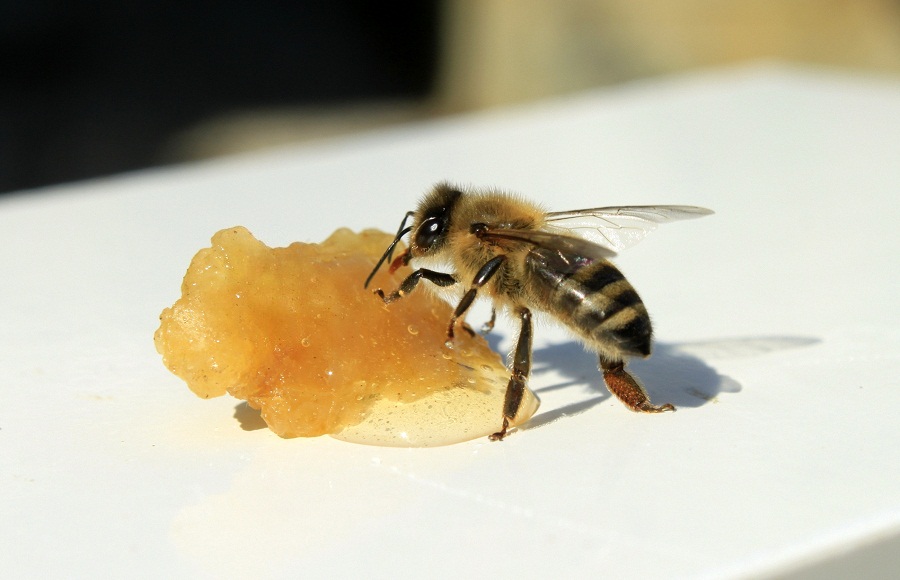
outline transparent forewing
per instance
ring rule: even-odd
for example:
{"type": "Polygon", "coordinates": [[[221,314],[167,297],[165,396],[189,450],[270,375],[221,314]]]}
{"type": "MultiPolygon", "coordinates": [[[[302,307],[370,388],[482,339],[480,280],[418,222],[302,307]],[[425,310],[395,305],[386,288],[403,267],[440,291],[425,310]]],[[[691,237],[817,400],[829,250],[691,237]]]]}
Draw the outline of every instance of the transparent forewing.
{"type": "Polygon", "coordinates": [[[619,252],[636,244],[660,224],[673,221],[698,218],[715,212],[708,209],[694,206],[664,205],[660,206],[633,206],[607,207],[547,213],[545,232],[574,235],[619,252]]]}
{"type": "Polygon", "coordinates": [[[571,271],[596,261],[614,256],[614,252],[587,239],[548,231],[536,230],[502,229],[489,228],[485,233],[481,234],[481,239],[489,242],[493,240],[500,242],[507,240],[523,242],[559,255],[560,259],[570,265],[571,271]]]}

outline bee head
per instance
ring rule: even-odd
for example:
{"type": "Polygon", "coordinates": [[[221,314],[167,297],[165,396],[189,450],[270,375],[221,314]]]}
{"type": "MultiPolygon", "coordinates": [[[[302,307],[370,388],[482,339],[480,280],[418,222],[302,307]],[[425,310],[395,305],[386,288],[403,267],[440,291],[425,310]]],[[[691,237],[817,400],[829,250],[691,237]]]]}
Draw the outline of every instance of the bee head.
{"type": "Polygon", "coordinates": [[[445,242],[453,208],[462,193],[446,184],[440,184],[422,200],[415,215],[410,251],[414,258],[436,253],[445,242]]]}
{"type": "Polygon", "coordinates": [[[364,289],[368,286],[381,266],[386,262],[391,263],[390,271],[393,273],[399,266],[408,264],[411,258],[436,253],[443,244],[450,222],[450,216],[454,205],[462,193],[446,184],[440,184],[422,200],[416,212],[407,212],[395,237],[364,282],[364,289]],[[391,264],[394,249],[403,237],[413,231],[410,247],[391,264]],[[406,227],[407,219],[414,217],[413,226],[406,227]]]}

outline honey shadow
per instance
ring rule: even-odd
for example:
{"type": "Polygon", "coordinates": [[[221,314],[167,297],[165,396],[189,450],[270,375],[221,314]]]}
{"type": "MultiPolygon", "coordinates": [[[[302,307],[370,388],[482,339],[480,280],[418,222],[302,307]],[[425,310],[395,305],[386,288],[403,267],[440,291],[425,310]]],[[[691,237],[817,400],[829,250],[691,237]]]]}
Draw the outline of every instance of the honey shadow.
{"type": "Polygon", "coordinates": [[[245,400],[235,406],[234,417],[238,422],[241,429],[248,431],[252,431],[269,428],[262,417],[260,411],[251,407],[245,400]]]}
{"type": "MultiPolygon", "coordinates": [[[[821,339],[810,337],[798,337],[772,336],[768,337],[743,337],[694,342],[675,343],[655,342],[653,354],[649,359],[632,359],[626,367],[646,389],[652,401],[658,404],[669,403],[682,408],[698,407],[717,400],[719,393],[739,393],[743,388],[736,380],[718,372],[704,361],[761,356],[771,352],[807,347],[820,343],[821,339]]],[[[574,341],[547,346],[534,351],[532,373],[537,374],[554,370],[567,380],[535,390],[538,395],[565,388],[581,388],[593,396],[586,400],[539,413],[519,429],[526,430],[541,427],[564,417],[578,415],[609,399],[612,395],[606,388],[594,354],[585,350],[580,343],[574,341]]]]}

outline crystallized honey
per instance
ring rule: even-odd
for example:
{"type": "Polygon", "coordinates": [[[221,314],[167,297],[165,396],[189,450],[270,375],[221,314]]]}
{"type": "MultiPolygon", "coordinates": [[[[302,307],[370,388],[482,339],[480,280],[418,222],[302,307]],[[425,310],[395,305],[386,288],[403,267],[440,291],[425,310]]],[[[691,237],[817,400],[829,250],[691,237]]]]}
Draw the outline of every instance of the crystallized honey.
{"type": "MultiPolygon", "coordinates": [[[[387,306],[362,285],[393,236],[370,229],[359,234],[341,228],[321,244],[295,243],[285,248],[269,248],[240,226],[215,233],[211,247],[201,250],[193,259],[183,281],[181,299],[163,311],[155,342],[166,366],[204,399],[229,393],[259,410],[271,430],[283,437],[330,435],[361,443],[401,446],[430,446],[447,444],[484,436],[499,430],[502,423],[502,405],[509,372],[483,339],[457,331],[453,349],[444,346],[452,308],[423,288],[387,306]]],[[[412,270],[405,266],[392,275],[384,267],[369,287],[393,290],[412,270]]],[[[514,425],[526,421],[537,409],[538,401],[529,391],[514,425]]]]}

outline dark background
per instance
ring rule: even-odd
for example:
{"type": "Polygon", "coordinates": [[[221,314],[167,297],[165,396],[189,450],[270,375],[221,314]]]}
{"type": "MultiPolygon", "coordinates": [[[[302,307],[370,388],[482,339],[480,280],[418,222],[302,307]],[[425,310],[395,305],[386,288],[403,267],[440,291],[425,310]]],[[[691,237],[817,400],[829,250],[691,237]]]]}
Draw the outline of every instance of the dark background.
{"type": "Polygon", "coordinates": [[[900,78],[900,0],[541,0],[408,0],[400,3],[365,0],[243,0],[218,2],[182,0],[0,0],[0,193],[176,162],[186,162],[350,134],[388,125],[513,105],[663,75],[679,75],[700,69],[732,68],[754,61],[775,62],[808,70],[837,69],[871,77],[900,78]]]}
{"type": "Polygon", "coordinates": [[[399,2],[331,1],[161,2],[100,0],[76,2],[57,0],[0,0],[0,193],[151,166],[165,161],[164,145],[174,135],[203,120],[234,110],[420,97],[427,95],[433,82],[437,49],[438,3],[434,1],[399,2]]]}

